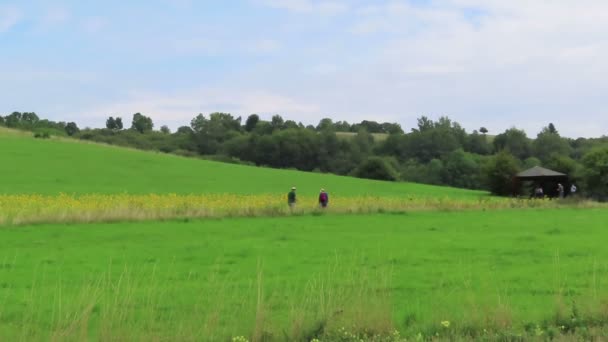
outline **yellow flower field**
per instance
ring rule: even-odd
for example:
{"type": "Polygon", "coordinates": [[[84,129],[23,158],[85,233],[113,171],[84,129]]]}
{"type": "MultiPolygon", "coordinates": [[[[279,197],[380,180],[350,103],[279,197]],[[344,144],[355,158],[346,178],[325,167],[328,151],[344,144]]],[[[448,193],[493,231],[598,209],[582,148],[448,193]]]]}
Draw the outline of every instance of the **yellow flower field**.
{"type": "Polygon", "coordinates": [[[579,207],[596,207],[602,205],[591,202],[567,202],[544,200],[529,200],[482,197],[475,199],[467,199],[416,197],[409,198],[373,197],[366,196],[350,197],[332,196],[330,206],[325,210],[318,209],[315,197],[299,197],[297,206],[294,210],[289,209],[284,198],[269,194],[253,195],[220,194],[190,195],[164,194],[133,195],[127,194],[103,195],[98,194],[84,195],[75,195],[61,194],[56,196],[36,195],[0,195],[0,225],[19,225],[35,223],[74,223],[122,221],[157,220],[183,218],[210,218],[233,217],[280,216],[328,212],[346,214],[443,210],[480,210],[522,208],[550,208],[565,205],[579,207]]]}

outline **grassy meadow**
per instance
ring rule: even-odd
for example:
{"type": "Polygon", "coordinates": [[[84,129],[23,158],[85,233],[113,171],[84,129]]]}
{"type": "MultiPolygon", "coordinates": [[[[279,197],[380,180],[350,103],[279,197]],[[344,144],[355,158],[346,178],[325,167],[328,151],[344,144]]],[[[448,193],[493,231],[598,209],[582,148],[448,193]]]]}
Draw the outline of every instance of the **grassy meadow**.
{"type": "Polygon", "coordinates": [[[608,340],[608,251],[606,247],[608,212],[604,205],[590,202],[524,201],[491,197],[483,192],[405,183],[390,183],[321,174],[227,164],[60,139],[39,140],[26,133],[0,129],[0,283],[0,341],[358,341],[486,340],[513,341],[558,339],[565,340],[608,340]],[[285,196],[292,184],[299,188],[300,202],[294,212],[285,207],[285,196]],[[314,203],[320,186],[330,190],[330,208],[321,212],[314,203]]]}
{"type": "Polygon", "coordinates": [[[302,196],[314,196],[322,188],[326,188],[331,194],[339,196],[380,196],[403,197],[407,196],[472,197],[486,196],[483,192],[408,183],[395,183],[365,180],[355,178],[287,170],[280,170],[222,163],[151,152],[145,152],[91,143],[82,143],[65,139],[40,140],[18,133],[7,133],[6,129],[0,136],[0,155],[2,159],[0,166],[0,187],[0,194],[113,194],[120,193],[143,194],[163,194],[167,193],[182,194],[275,194],[281,202],[291,187],[295,185],[302,196]]]}
{"type": "Polygon", "coordinates": [[[402,214],[355,216],[342,215],[138,223],[71,225],[45,225],[0,229],[0,326],[5,338],[27,340],[53,337],[77,340],[90,335],[114,340],[171,340],[171,336],[186,340],[225,340],[233,336],[309,341],[324,329],[365,329],[378,332],[399,330],[403,336],[447,337],[468,333],[474,336],[510,332],[515,336],[555,329],[573,329],[573,309],[578,319],[593,319],[599,326],[608,318],[608,251],[605,247],[607,210],[553,209],[547,210],[402,214]],[[441,325],[450,321],[449,329],[441,325]]]}

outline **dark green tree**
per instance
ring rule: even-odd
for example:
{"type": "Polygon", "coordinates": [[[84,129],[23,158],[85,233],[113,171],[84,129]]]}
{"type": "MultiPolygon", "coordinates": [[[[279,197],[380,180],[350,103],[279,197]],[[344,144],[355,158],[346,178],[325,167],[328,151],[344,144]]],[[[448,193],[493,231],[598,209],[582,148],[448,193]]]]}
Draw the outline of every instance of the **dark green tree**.
{"type": "Polygon", "coordinates": [[[245,131],[250,132],[252,132],[255,128],[260,120],[259,116],[256,114],[251,114],[247,119],[245,125],[245,131]]]}
{"type": "Polygon", "coordinates": [[[106,128],[110,130],[116,130],[117,128],[116,122],[114,118],[111,115],[106,121],[106,128]]]}
{"type": "Polygon", "coordinates": [[[21,123],[22,115],[20,112],[14,112],[9,115],[5,117],[5,125],[10,128],[15,128],[19,127],[21,123]]]}
{"type": "Polygon", "coordinates": [[[582,173],[582,178],[584,187],[583,191],[587,194],[597,199],[604,200],[608,200],[608,148],[597,148],[586,154],[582,159],[583,170],[582,173]]]}
{"type": "Polygon", "coordinates": [[[133,116],[131,129],[136,131],[142,134],[148,132],[152,131],[154,126],[153,123],[152,119],[139,113],[137,113],[133,115],[133,116]]]}
{"type": "Polygon", "coordinates": [[[473,133],[467,136],[465,147],[465,150],[468,152],[474,153],[482,155],[487,155],[491,154],[492,150],[492,145],[488,141],[486,134],[480,134],[476,131],[473,131],[473,133]]]}
{"type": "Polygon", "coordinates": [[[162,125],[164,126],[161,126],[160,131],[161,133],[166,134],[171,134],[170,128],[166,125],[162,125]]]}
{"type": "Polygon", "coordinates": [[[404,132],[401,126],[397,123],[392,123],[386,122],[381,124],[383,132],[389,134],[403,134],[404,132]]]}
{"type": "Polygon", "coordinates": [[[316,128],[316,130],[321,131],[335,130],[334,129],[334,125],[332,119],[328,118],[322,118],[316,128]]]}
{"type": "Polygon", "coordinates": [[[481,187],[479,176],[480,174],[479,170],[480,168],[473,154],[464,152],[461,148],[446,155],[443,159],[443,164],[444,166],[442,176],[443,183],[450,186],[462,188],[476,189],[481,187]]]}
{"type": "Polygon", "coordinates": [[[502,151],[490,158],[483,168],[483,174],[487,188],[494,194],[505,196],[514,194],[517,189],[514,189],[514,181],[513,177],[519,172],[518,160],[510,153],[506,150],[502,150],[502,151]]]}
{"type": "Polygon", "coordinates": [[[23,124],[31,127],[33,126],[40,121],[40,120],[36,113],[32,112],[26,112],[22,114],[21,121],[23,124]]]}
{"type": "Polygon", "coordinates": [[[568,156],[573,152],[568,141],[559,135],[554,127],[549,126],[544,128],[537,136],[537,137],[533,143],[533,148],[534,156],[545,162],[549,160],[553,155],[568,156]]]}
{"type": "Polygon", "coordinates": [[[523,160],[531,156],[531,142],[524,131],[516,128],[511,128],[502,133],[496,136],[493,142],[495,151],[500,151],[505,150],[510,152],[514,156],[522,160],[523,160]]]}
{"type": "Polygon", "coordinates": [[[65,127],[65,131],[68,136],[72,136],[78,133],[80,130],[75,122],[69,122],[65,127]]]}
{"type": "Polygon", "coordinates": [[[528,157],[530,158],[526,158],[523,162],[523,169],[527,169],[525,170],[532,168],[536,166],[541,166],[542,164],[541,160],[535,157],[528,157]]]}
{"type": "Polygon", "coordinates": [[[284,128],[284,120],[279,114],[272,116],[271,121],[270,123],[273,130],[279,130],[284,128]]]}

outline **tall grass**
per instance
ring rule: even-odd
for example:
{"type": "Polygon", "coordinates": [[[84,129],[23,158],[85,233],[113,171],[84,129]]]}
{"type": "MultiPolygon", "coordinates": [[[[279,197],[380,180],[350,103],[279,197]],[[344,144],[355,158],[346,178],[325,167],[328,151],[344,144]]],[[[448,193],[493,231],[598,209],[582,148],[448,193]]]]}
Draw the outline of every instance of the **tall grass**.
{"type": "Polygon", "coordinates": [[[119,273],[111,269],[99,275],[90,277],[89,281],[74,288],[67,279],[56,283],[51,292],[41,284],[45,279],[44,272],[32,281],[31,291],[24,300],[25,305],[21,312],[6,312],[0,306],[0,340],[25,341],[81,341],[86,340],[117,341],[175,341],[226,340],[235,336],[242,336],[251,341],[309,341],[344,327],[350,327],[359,331],[390,334],[393,330],[392,310],[386,285],[390,274],[382,272],[352,272],[348,276],[333,274],[340,266],[334,264],[326,273],[313,276],[308,283],[269,290],[264,283],[264,269],[260,265],[256,277],[245,287],[235,286],[236,282],[222,276],[218,268],[200,279],[198,295],[185,301],[174,296],[181,291],[170,279],[181,276],[168,270],[159,278],[160,271],[155,266],[139,268],[122,267],[119,273]]]}
{"type": "Polygon", "coordinates": [[[107,195],[72,195],[62,194],[57,196],[33,195],[0,195],[0,225],[21,225],[39,223],[80,223],[126,221],[159,220],[182,218],[213,218],[236,217],[280,216],[330,213],[347,214],[398,213],[413,211],[449,211],[541,208],[571,207],[582,208],[606,207],[607,205],[589,201],[529,200],[500,198],[483,196],[478,198],[422,197],[373,197],[367,196],[333,197],[329,208],[322,210],[317,207],[315,197],[301,197],[295,209],[289,209],[283,198],[271,194],[261,195],[210,194],[204,195],[179,195],[175,194],[159,195],[131,195],[127,194],[107,195]]]}
{"type": "Polygon", "coordinates": [[[458,300],[462,305],[458,313],[440,310],[428,303],[432,312],[427,320],[401,322],[394,316],[395,306],[400,305],[391,297],[391,282],[393,271],[390,267],[378,269],[359,269],[356,262],[345,263],[337,261],[324,272],[310,277],[305,283],[269,289],[264,282],[264,266],[259,262],[257,273],[247,287],[237,287],[217,269],[200,279],[198,295],[185,301],[176,296],[181,289],[170,279],[181,276],[169,270],[159,270],[156,265],[145,267],[121,267],[118,273],[111,264],[106,272],[91,276],[88,281],[75,287],[67,279],[57,282],[50,293],[44,290],[45,275],[43,269],[32,282],[31,291],[25,298],[22,313],[6,312],[0,305],[0,340],[7,341],[227,341],[233,338],[237,341],[376,341],[393,342],[410,340],[447,341],[483,340],[487,341],[602,340],[608,337],[608,293],[572,296],[555,288],[555,308],[548,307],[546,319],[533,322],[517,318],[501,294],[485,298],[479,294],[458,300]]]}

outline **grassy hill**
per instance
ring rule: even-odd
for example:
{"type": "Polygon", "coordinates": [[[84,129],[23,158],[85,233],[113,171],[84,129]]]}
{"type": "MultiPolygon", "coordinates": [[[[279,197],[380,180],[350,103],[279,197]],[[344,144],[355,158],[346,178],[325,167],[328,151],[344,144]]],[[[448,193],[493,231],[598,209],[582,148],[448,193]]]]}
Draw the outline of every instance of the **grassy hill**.
{"type": "Polygon", "coordinates": [[[331,193],[346,196],[357,195],[402,196],[432,196],[471,197],[484,196],[483,192],[408,183],[383,182],[331,175],[272,169],[228,164],[181,157],[63,139],[34,139],[31,134],[2,129],[0,133],[0,154],[2,158],[0,165],[0,194],[47,194],[68,193],[72,194],[99,193],[121,193],[126,192],[135,194],[158,193],[196,194],[201,193],[268,194],[285,194],[292,185],[298,187],[299,194],[314,195],[323,187],[331,193]]]}

